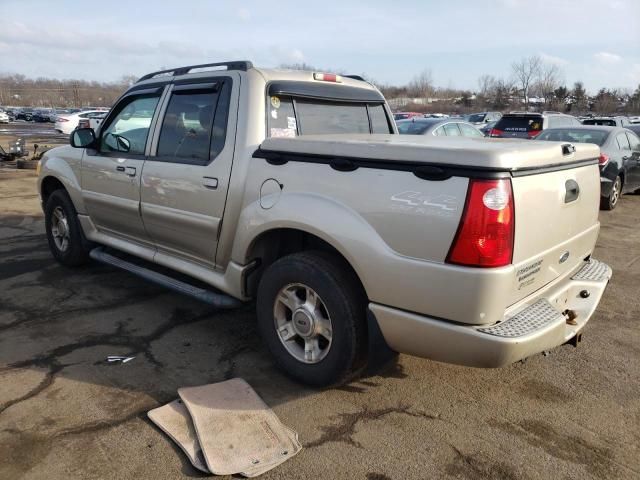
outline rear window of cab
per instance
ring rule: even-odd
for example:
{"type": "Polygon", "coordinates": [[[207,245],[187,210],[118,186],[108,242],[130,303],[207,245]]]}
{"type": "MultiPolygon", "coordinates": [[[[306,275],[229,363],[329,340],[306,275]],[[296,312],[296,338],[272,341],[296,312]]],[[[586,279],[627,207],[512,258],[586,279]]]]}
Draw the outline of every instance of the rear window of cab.
{"type": "Polygon", "coordinates": [[[268,96],[267,101],[267,136],[272,137],[294,137],[300,135],[325,134],[346,134],[393,133],[392,128],[383,103],[341,102],[321,100],[288,96],[268,96]]]}

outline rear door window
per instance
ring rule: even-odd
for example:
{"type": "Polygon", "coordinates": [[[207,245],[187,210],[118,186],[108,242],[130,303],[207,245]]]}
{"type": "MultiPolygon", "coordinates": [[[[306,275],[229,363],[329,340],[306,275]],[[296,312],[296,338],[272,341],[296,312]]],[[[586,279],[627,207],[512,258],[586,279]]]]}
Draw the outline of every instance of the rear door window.
{"type": "Polygon", "coordinates": [[[444,131],[446,136],[461,136],[461,134],[457,124],[453,123],[448,123],[443,126],[444,131]]]}
{"type": "Polygon", "coordinates": [[[626,134],[628,138],[630,146],[632,151],[640,151],[640,138],[636,135],[634,133],[626,132],[626,134]]]}
{"type": "Polygon", "coordinates": [[[483,137],[483,134],[477,129],[473,127],[466,124],[459,123],[458,126],[463,136],[468,137],[483,137]]]}
{"type": "Polygon", "coordinates": [[[627,150],[625,151],[631,150],[629,142],[625,133],[621,133],[616,136],[616,141],[620,150],[627,150]]]}
{"type": "Polygon", "coordinates": [[[178,163],[205,165],[218,154],[224,145],[224,141],[226,134],[226,125],[231,82],[220,82],[211,87],[202,88],[195,84],[191,90],[189,85],[173,92],[168,104],[163,120],[155,159],[178,163]]]}

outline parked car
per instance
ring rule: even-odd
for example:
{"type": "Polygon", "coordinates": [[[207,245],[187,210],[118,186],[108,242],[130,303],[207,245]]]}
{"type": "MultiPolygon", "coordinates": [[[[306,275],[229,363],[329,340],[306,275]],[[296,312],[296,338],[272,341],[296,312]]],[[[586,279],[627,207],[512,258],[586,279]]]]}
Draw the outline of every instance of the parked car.
{"type": "Polygon", "coordinates": [[[495,126],[497,123],[497,121],[493,121],[485,124],[479,127],[477,127],[484,136],[487,137],[489,136],[491,131],[495,126]]]}
{"type": "Polygon", "coordinates": [[[470,114],[466,116],[465,120],[470,123],[476,126],[487,125],[485,124],[496,122],[502,117],[502,113],[495,111],[493,112],[483,112],[470,114]]]}
{"type": "Polygon", "coordinates": [[[404,120],[396,122],[399,134],[445,136],[483,137],[484,135],[476,128],[472,125],[466,122],[455,119],[421,118],[415,117],[409,120],[404,120]]]}
{"type": "MultiPolygon", "coordinates": [[[[83,111],[73,114],[59,115],[56,119],[54,129],[59,132],[65,134],[69,134],[78,127],[82,120],[88,120],[95,117],[98,118],[102,118],[106,115],[104,111],[83,111]]],[[[87,123],[81,126],[86,127],[92,126],[87,123]]]]}
{"type": "Polygon", "coordinates": [[[18,111],[16,117],[17,121],[18,120],[32,121],[33,113],[33,109],[29,108],[23,108],[19,110],[18,111]]]}
{"type": "Polygon", "coordinates": [[[490,137],[505,138],[520,138],[531,139],[535,137],[547,128],[555,128],[581,126],[581,123],[575,117],[557,112],[544,112],[540,113],[520,112],[512,112],[514,113],[504,114],[492,129],[489,135],[490,137]]]}
{"type": "Polygon", "coordinates": [[[594,126],[598,125],[601,126],[624,127],[628,127],[631,123],[627,116],[614,116],[610,117],[594,117],[582,120],[582,125],[589,125],[594,126]]]}
{"type": "Polygon", "coordinates": [[[0,123],[8,123],[10,122],[10,118],[8,114],[6,112],[2,111],[0,111],[0,123]]]}
{"type": "Polygon", "coordinates": [[[640,124],[632,124],[628,126],[624,128],[626,128],[634,132],[635,133],[640,136],[640,124]]]}
{"type": "Polygon", "coordinates": [[[81,118],[78,123],[78,128],[91,128],[95,131],[97,131],[102,122],[106,117],[108,112],[99,112],[91,115],[87,118],[81,118]]]}
{"type": "Polygon", "coordinates": [[[49,122],[49,112],[45,110],[35,110],[32,115],[32,121],[33,121],[37,123],[44,123],[49,122]]]}
{"type": "Polygon", "coordinates": [[[398,121],[399,120],[404,120],[409,119],[415,117],[423,117],[423,113],[413,112],[397,112],[393,114],[394,120],[398,121]]]}
{"type": "Polygon", "coordinates": [[[600,147],[599,161],[601,181],[601,209],[608,210],[614,209],[618,203],[621,194],[640,190],[640,138],[632,131],[618,127],[584,126],[578,127],[546,130],[536,137],[536,140],[569,142],[574,143],[594,143],[600,147]]]}
{"type": "Polygon", "coordinates": [[[91,258],[120,267],[225,309],[255,299],[259,332],[280,367],[295,379],[318,386],[346,382],[363,369],[369,356],[392,350],[468,366],[499,367],[568,342],[576,343],[601,298],[611,275],[610,268],[591,257],[599,230],[597,206],[599,178],[596,145],[578,144],[570,155],[561,145],[542,142],[498,142],[399,135],[383,94],[367,82],[327,73],[257,69],[248,61],[207,65],[219,68],[203,71],[202,65],[146,74],[118,100],[98,131],[78,128],[70,137],[71,146],[50,149],[39,164],[38,189],[44,207],[46,236],[53,256],[65,266],[79,266],[91,258]],[[217,290],[204,289],[154,269],[154,263],[208,283],[217,290]],[[147,267],[131,261],[131,254],[148,260],[147,267]],[[121,252],[116,256],[101,246],[121,252]]]}

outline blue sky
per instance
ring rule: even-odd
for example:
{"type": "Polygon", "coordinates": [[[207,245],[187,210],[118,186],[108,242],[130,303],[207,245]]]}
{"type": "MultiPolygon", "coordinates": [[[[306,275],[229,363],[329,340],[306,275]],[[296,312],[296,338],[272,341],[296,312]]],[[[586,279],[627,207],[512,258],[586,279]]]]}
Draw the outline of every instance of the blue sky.
{"type": "Polygon", "coordinates": [[[108,2],[59,0],[0,0],[0,16],[3,26],[0,32],[0,73],[21,73],[31,77],[77,78],[105,81],[115,80],[126,74],[140,75],[163,67],[236,59],[250,59],[258,66],[271,67],[283,63],[301,62],[351,73],[364,73],[377,81],[401,85],[424,70],[430,70],[437,86],[474,89],[481,74],[509,77],[511,63],[525,56],[536,54],[560,67],[567,85],[581,79],[592,92],[603,86],[635,89],[640,82],[640,0],[432,0],[398,2],[369,0],[278,1],[112,0],[108,2]]]}

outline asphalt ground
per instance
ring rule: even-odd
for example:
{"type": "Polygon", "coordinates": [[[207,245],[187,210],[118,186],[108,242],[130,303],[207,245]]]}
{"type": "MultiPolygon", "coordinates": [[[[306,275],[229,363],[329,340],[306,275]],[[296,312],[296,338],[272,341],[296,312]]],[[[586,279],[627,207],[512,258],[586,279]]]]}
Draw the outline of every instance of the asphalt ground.
{"type": "Polygon", "coordinates": [[[640,229],[640,195],[625,195],[614,212],[601,212],[602,229],[594,256],[612,266],[615,275],[578,348],[567,345],[501,369],[488,370],[459,367],[403,355],[381,372],[336,389],[312,390],[293,383],[276,370],[257,333],[253,306],[225,313],[143,281],[127,273],[96,264],[72,270],[56,264],[48,251],[33,172],[0,170],[0,479],[173,479],[201,477],[178,448],[145,418],[148,410],[175,399],[177,388],[221,381],[236,376],[247,380],[287,426],[297,430],[304,448],[297,456],[261,477],[267,479],[345,478],[370,480],[463,478],[536,479],[640,479],[640,229]],[[126,364],[108,364],[106,357],[113,354],[136,357],[126,364]]]}

